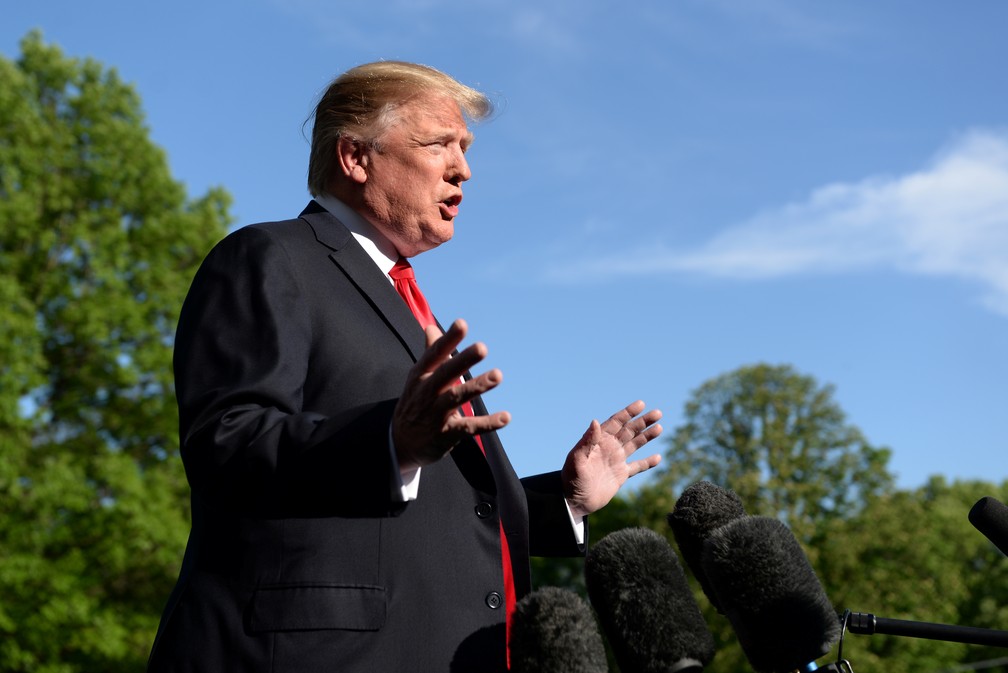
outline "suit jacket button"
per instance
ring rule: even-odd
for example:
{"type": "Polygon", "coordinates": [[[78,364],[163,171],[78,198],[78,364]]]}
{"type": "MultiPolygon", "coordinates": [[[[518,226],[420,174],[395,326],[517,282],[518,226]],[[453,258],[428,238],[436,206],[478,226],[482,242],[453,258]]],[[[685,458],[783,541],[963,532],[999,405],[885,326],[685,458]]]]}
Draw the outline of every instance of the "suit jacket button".
{"type": "Polygon", "coordinates": [[[487,518],[492,515],[493,511],[493,505],[488,502],[480,502],[475,508],[475,512],[479,518],[483,519],[487,518]]]}
{"type": "Polygon", "coordinates": [[[487,606],[492,609],[498,609],[502,604],[502,597],[498,592],[494,591],[486,594],[485,601],[487,606]]]}

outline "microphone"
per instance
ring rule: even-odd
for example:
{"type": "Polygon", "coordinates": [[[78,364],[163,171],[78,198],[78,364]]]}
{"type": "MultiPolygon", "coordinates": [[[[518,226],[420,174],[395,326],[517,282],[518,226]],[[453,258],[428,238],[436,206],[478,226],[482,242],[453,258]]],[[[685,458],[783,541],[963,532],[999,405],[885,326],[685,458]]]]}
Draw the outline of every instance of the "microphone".
{"type": "Polygon", "coordinates": [[[844,622],[850,633],[865,635],[883,634],[996,647],[1008,647],[1008,632],[990,629],[877,617],[873,614],[847,611],[843,616],[844,622]]]}
{"type": "Polygon", "coordinates": [[[708,481],[703,481],[694,484],[685,489],[678,499],[672,512],[667,515],[667,520],[684,560],[713,606],[719,612],[723,612],[703,570],[701,559],[704,543],[712,531],[746,514],[740,498],[735,492],[724,489],[708,481]]]}
{"type": "Polygon", "coordinates": [[[716,592],[724,614],[732,624],[739,642],[751,665],[759,673],[784,673],[809,666],[815,667],[814,660],[828,653],[841,634],[841,624],[799,543],[785,524],[774,518],[753,516],[734,520],[710,534],[704,547],[702,564],[708,580],[716,592]]]}
{"type": "MultiPolygon", "coordinates": [[[[845,626],[851,633],[865,635],[883,634],[997,647],[1008,647],[1008,632],[990,629],[878,617],[873,614],[846,611],[843,617],[845,626]]],[[[1003,554],[1008,555],[1008,506],[992,497],[986,496],[975,503],[968,515],[969,520],[977,530],[984,534],[1003,554]]]]}
{"type": "Polygon", "coordinates": [[[653,531],[643,528],[626,528],[609,534],[590,549],[585,562],[585,577],[588,594],[622,673],[697,673],[714,658],[714,643],[674,551],[665,538],[653,531]]]}
{"type": "Polygon", "coordinates": [[[968,517],[973,526],[992,542],[1003,554],[1008,555],[1008,506],[994,498],[986,495],[978,501],[970,510],[968,517]]]}
{"type": "Polygon", "coordinates": [[[604,644],[591,608],[584,599],[572,591],[555,587],[543,587],[528,594],[518,601],[513,614],[510,635],[510,670],[514,673],[607,673],[608,668],[604,644]]]}

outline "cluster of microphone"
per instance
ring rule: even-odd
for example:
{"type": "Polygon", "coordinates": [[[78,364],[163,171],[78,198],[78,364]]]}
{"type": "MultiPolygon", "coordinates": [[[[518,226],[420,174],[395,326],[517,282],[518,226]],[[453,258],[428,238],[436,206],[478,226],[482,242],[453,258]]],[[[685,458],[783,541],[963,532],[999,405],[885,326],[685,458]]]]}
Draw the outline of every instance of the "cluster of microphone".
{"type": "MultiPolygon", "coordinates": [[[[736,493],[702,481],[685,489],[667,519],[680,553],[713,607],[727,618],[748,661],[756,673],[790,673],[796,671],[850,671],[847,661],[818,667],[816,660],[828,654],[846,632],[861,634],[885,634],[1008,647],[1008,632],[879,618],[869,613],[836,613],[798,540],[784,523],[775,518],[748,515],[736,493]]],[[[590,549],[585,562],[585,579],[589,602],[570,590],[548,587],[538,589],[519,601],[513,618],[510,644],[512,672],[519,673],[605,673],[608,669],[604,645],[607,641],[621,673],[699,673],[715,656],[714,642],[675,552],[664,536],[644,528],[627,528],[610,533],[590,549]]],[[[984,497],[969,512],[969,521],[1008,556],[1008,507],[991,497],[984,497]]]]}
{"type": "Polygon", "coordinates": [[[814,661],[828,653],[841,635],[841,623],[800,544],[785,524],[775,518],[747,515],[737,495],[708,482],[700,482],[685,490],[667,519],[685,560],[713,606],[728,619],[750,664],[757,673],[784,673],[815,668],[814,661]]]}
{"type": "Polygon", "coordinates": [[[596,614],[621,673],[697,673],[714,658],[714,643],[675,552],[664,537],[646,528],[626,528],[609,534],[592,547],[585,561],[585,581],[591,605],[573,591],[551,587],[540,588],[519,601],[513,618],[510,643],[511,661],[510,670],[515,673],[605,673],[608,669],[602,636],[595,625],[596,614]]]}

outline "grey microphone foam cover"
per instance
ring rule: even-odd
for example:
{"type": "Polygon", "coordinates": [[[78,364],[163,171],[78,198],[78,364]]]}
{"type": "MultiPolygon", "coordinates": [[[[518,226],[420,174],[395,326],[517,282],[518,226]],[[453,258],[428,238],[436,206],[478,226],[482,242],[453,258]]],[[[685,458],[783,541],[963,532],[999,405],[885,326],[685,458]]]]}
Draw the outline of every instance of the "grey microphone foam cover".
{"type": "Polygon", "coordinates": [[[785,673],[802,667],[827,653],[840,636],[840,621],[800,544],[784,523],[774,518],[753,516],[735,520],[714,531],[705,542],[702,563],[707,577],[718,597],[723,612],[732,624],[739,642],[753,668],[760,673],[785,673]]]}
{"type": "Polygon", "coordinates": [[[582,597],[569,590],[548,586],[533,591],[517,602],[512,621],[510,637],[510,670],[514,673],[607,673],[608,668],[604,646],[592,609],[582,597]]]}
{"type": "Polygon", "coordinates": [[[674,551],[665,538],[651,530],[643,528],[628,528],[611,533],[590,549],[584,566],[588,593],[622,673],[669,673],[673,671],[697,670],[714,658],[714,643],[674,551]]]}
{"type": "Polygon", "coordinates": [[[685,489],[678,499],[672,512],[667,515],[667,520],[684,560],[713,606],[721,612],[715,593],[712,590],[702,568],[701,560],[704,542],[714,530],[746,514],[740,498],[734,491],[726,490],[706,480],[694,484],[685,489]]]}

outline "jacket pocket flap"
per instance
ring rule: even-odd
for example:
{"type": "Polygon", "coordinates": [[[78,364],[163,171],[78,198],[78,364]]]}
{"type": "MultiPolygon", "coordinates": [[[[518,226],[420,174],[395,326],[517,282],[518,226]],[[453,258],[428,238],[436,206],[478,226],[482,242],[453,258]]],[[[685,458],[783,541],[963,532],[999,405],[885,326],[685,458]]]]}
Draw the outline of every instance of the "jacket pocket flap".
{"type": "Polygon", "coordinates": [[[366,631],[379,630],[385,622],[386,612],[385,591],[383,587],[360,585],[293,585],[289,586],[261,587],[254,592],[249,611],[249,630],[254,633],[260,632],[335,629],[366,631]]]}

